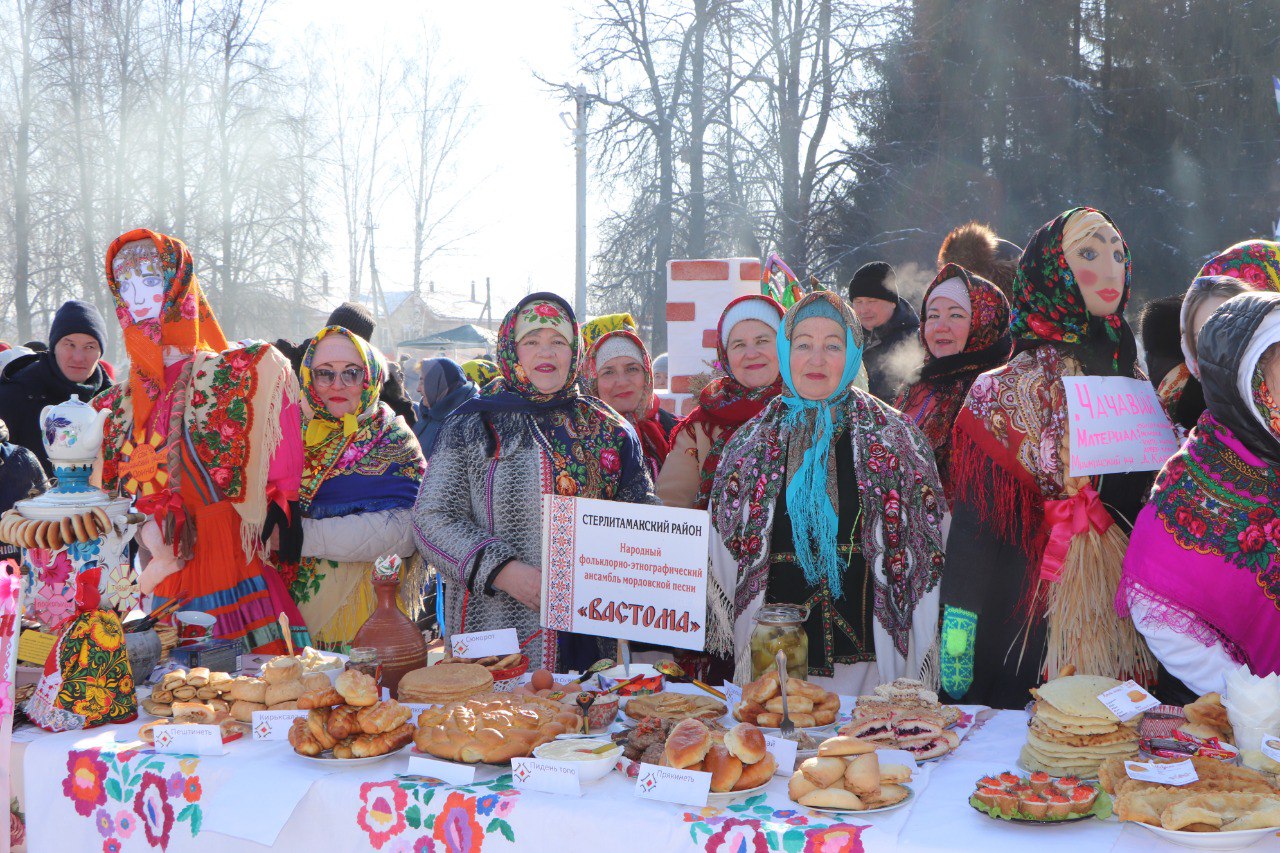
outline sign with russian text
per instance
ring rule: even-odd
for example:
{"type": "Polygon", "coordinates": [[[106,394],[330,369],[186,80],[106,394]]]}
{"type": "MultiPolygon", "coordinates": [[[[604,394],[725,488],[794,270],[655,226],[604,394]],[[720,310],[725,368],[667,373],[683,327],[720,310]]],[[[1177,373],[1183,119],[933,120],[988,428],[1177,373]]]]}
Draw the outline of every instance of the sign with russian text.
{"type": "Polygon", "coordinates": [[[701,650],[705,641],[706,593],[710,520],[707,511],[623,503],[552,495],[544,498],[542,625],[550,629],[652,643],[672,647],[701,650]]]}
{"type": "Polygon", "coordinates": [[[1084,376],[1062,378],[1067,401],[1070,457],[1069,474],[1078,477],[1117,472],[1159,470],[1178,448],[1179,443],[1173,428],[1152,387],[1148,382],[1132,378],[1084,376]]]}

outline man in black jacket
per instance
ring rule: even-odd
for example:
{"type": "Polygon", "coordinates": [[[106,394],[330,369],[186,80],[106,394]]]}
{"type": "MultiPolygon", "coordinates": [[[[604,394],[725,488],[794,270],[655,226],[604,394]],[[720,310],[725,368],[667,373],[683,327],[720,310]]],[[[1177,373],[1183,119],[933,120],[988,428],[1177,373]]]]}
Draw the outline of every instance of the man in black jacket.
{"type": "Polygon", "coordinates": [[[863,361],[867,369],[870,393],[892,404],[917,364],[909,363],[911,350],[917,347],[920,321],[913,307],[897,293],[895,272],[890,264],[875,260],[860,267],[849,283],[849,300],[864,331],[863,361]]]}
{"type": "Polygon", "coordinates": [[[44,407],[64,402],[76,394],[82,402],[88,402],[112,384],[100,364],[106,335],[103,317],[91,303],[74,300],[62,304],[51,323],[48,351],[35,353],[10,361],[0,378],[0,416],[8,425],[12,442],[26,448],[35,454],[48,476],[54,473],[41,440],[39,417],[44,407]]]}

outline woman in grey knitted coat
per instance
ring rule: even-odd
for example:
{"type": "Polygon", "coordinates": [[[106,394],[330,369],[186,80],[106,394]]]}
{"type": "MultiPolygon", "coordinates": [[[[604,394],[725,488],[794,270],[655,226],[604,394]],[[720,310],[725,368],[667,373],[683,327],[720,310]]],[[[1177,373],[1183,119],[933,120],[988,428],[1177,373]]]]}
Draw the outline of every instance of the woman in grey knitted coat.
{"type": "Polygon", "coordinates": [[[463,405],[441,430],[413,514],[420,550],[445,576],[446,623],[451,634],[515,627],[533,667],[564,671],[583,667],[613,652],[613,640],[554,632],[539,626],[542,536],[542,496],[550,493],[637,503],[658,503],[635,430],[607,406],[577,391],[580,344],[577,323],[567,302],[554,294],[538,293],[526,297],[508,313],[499,331],[498,355],[501,377],[486,385],[480,397],[463,405]]]}

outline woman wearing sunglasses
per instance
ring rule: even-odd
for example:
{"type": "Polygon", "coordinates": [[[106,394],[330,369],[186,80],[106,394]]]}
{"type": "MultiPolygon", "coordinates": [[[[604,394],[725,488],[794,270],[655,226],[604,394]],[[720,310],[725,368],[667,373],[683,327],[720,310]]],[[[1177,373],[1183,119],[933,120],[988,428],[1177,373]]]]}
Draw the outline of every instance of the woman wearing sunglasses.
{"type": "Polygon", "coordinates": [[[305,459],[299,496],[303,513],[302,560],[295,575],[285,578],[316,643],[333,646],[349,642],[372,611],[375,602],[369,580],[374,559],[393,552],[406,559],[401,579],[401,598],[406,611],[415,617],[421,608],[424,582],[409,518],[425,465],[419,444],[404,420],[379,399],[387,369],[382,356],[366,341],[343,327],[330,326],[317,333],[304,355],[301,370],[303,398],[305,459]]]}

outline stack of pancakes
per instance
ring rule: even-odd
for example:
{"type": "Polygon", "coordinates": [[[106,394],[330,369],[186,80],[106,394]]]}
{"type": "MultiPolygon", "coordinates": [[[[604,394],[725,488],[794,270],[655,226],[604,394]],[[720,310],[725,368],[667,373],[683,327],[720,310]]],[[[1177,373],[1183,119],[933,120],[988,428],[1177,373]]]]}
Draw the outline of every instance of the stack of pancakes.
{"type": "Polygon", "coordinates": [[[451,664],[440,666],[425,667],[408,672],[401,678],[397,691],[397,699],[403,702],[441,705],[491,691],[493,687],[493,676],[486,667],[474,664],[451,664]]]}
{"type": "Polygon", "coordinates": [[[1069,776],[1094,778],[1102,762],[1112,757],[1125,758],[1134,756],[1138,749],[1137,729],[1141,716],[1123,723],[1096,697],[1122,682],[1101,676],[1072,675],[1047,682],[1032,693],[1036,698],[1035,711],[1021,756],[1022,766],[1029,771],[1042,771],[1056,777],[1069,776]]]}

